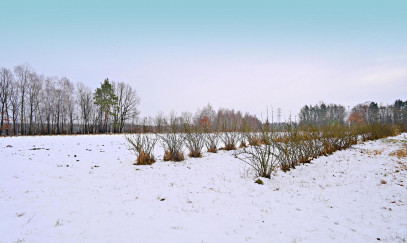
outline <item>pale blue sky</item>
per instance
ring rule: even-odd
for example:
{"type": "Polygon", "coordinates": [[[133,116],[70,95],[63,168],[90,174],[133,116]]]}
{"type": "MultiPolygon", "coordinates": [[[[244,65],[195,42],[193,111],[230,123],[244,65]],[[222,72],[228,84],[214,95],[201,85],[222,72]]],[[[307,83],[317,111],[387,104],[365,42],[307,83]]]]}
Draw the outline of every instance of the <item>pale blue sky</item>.
{"type": "Polygon", "coordinates": [[[215,107],[228,107],[259,114],[265,111],[266,106],[281,107],[286,117],[290,111],[295,115],[303,105],[316,103],[321,100],[349,105],[370,100],[390,102],[397,98],[407,99],[407,1],[194,1],[26,1],[0,1],[0,66],[11,68],[15,65],[28,62],[39,72],[48,75],[66,76],[75,82],[81,81],[94,89],[105,78],[130,83],[136,88],[142,100],[140,108],[143,115],[153,115],[160,110],[193,111],[209,102],[215,107]]]}

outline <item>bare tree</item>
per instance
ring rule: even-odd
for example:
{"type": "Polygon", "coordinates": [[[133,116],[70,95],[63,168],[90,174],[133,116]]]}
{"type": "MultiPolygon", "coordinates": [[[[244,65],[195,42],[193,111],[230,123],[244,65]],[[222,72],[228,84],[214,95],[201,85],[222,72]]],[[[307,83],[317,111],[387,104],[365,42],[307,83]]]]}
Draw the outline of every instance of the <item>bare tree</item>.
{"type": "Polygon", "coordinates": [[[54,95],[55,91],[55,86],[57,79],[57,77],[46,77],[44,83],[44,87],[41,92],[43,93],[41,94],[42,100],[42,113],[46,122],[46,134],[50,134],[53,132],[53,128],[54,124],[53,123],[54,119],[53,119],[55,111],[55,99],[54,95]]]}
{"type": "Polygon", "coordinates": [[[55,88],[53,94],[54,103],[55,107],[54,119],[56,127],[56,132],[57,134],[61,134],[61,122],[63,114],[63,84],[62,86],[63,82],[60,78],[55,84],[55,88]]]}
{"type": "Polygon", "coordinates": [[[10,98],[10,103],[12,115],[13,129],[13,134],[16,135],[18,131],[17,123],[18,117],[19,119],[20,106],[19,86],[17,82],[12,82],[11,84],[9,96],[10,98]]]}
{"type": "Polygon", "coordinates": [[[159,111],[154,119],[154,122],[157,134],[158,133],[164,132],[163,131],[165,124],[165,117],[162,111],[160,111],[160,113],[159,111]]]}
{"type": "Polygon", "coordinates": [[[82,83],[78,83],[77,86],[77,102],[79,106],[80,112],[80,117],[82,121],[83,127],[82,131],[86,134],[91,132],[90,130],[91,122],[93,111],[93,94],[90,88],[89,88],[85,85],[82,83]]]}
{"type": "Polygon", "coordinates": [[[27,87],[27,94],[29,113],[28,112],[29,120],[29,124],[28,133],[29,135],[33,134],[34,126],[34,114],[39,108],[39,95],[42,88],[43,77],[39,76],[34,71],[29,74],[29,79],[30,81],[27,87]]]}
{"type": "Polygon", "coordinates": [[[14,70],[18,85],[19,89],[20,97],[20,132],[23,136],[25,133],[25,98],[27,90],[29,84],[30,76],[32,69],[28,64],[22,64],[24,65],[19,65],[14,68],[14,70]]]}
{"type": "Polygon", "coordinates": [[[114,92],[117,98],[117,105],[114,111],[114,132],[122,132],[124,127],[125,123],[128,119],[138,115],[139,111],[137,110],[137,106],[140,102],[140,98],[137,95],[136,91],[129,85],[122,82],[117,83],[113,82],[112,84],[114,92]]]}
{"type": "Polygon", "coordinates": [[[208,103],[206,106],[201,109],[197,109],[194,116],[194,121],[195,125],[202,125],[203,121],[207,122],[210,124],[214,124],[214,122],[216,118],[216,113],[212,106],[208,103]]]}
{"type": "Polygon", "coordinates": [[[74,121],[75,101],[75,89],[73,84],[68,78],[64,77],[59,81],[61,82],[62,90],[62,96],[63,110],[65,115],[69,122],[69,128],[67,129],[68,133],[72,134],[73,132],[74,121]]]}
{"type": "Polygon", "coordinates": [[[9,133],[9,115],[8,110],[11,88],[12,90],[13,74],[10,70],[5,68],[1,68],[0,71],[0,95],[1,111],[0,136],[3,132],[3,130],[7,130],[6,131],[7,136],[9,133]]]}

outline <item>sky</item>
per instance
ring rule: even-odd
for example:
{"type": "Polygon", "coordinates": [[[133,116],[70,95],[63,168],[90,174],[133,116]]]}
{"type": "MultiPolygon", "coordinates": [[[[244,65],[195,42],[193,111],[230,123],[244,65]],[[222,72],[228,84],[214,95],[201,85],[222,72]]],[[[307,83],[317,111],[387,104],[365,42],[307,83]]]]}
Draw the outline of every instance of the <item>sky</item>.
{"type": "Polygon", "coordinates": [[[126,1],[121,0],[111,1],[31,1],[27,0],[13,1],[0,0],[0,67],[13,68],[17,64],[28,63],[38,72],[50,76],[65,76],[74,82],[82,82],[95,90],[104,79],[127,82],[136,89],[141,99],[140,110],[142,116],[154,116],[160,111],[167,113],[173,110],[179,113],[186,111],[194,112],[209,103],[215,108],[231,108],[255,114],[260,118],[268,110],[281,108],[283,119],[296,116],[303,105],[321,102],[341,104],[346,107],[369,101],[386,104],[398,99],[407,100],[407,1],[380,0],[304,1],[238,1],[207,0],[203,1],[166,1],[162,0],[126,1]]]}

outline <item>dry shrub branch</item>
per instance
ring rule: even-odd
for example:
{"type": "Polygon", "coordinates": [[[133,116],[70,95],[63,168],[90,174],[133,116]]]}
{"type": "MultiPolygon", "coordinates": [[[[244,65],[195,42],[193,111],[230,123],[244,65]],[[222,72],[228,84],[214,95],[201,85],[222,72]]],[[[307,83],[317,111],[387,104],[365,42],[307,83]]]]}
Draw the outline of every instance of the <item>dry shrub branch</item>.
{"type": "Polygon", "coordinates": [[[149,165],[154,164],[155,160],[153,152],[154,152],[154,148],[158,140],[155,135],[136,133],[138,134],[129,134],[125,135],[125,138],[129,144],[129,148],[137,157],[137,161],[133,164],[138,165],[149,165]]]}

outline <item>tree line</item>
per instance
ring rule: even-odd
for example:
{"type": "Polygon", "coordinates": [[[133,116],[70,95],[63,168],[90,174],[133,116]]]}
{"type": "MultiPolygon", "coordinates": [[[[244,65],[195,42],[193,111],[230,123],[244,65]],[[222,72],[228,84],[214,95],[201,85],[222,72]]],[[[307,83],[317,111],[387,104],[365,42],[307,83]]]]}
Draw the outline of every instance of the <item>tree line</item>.
{"type": "Polygon", "coordinates": [[[194,114],[190,112],[183,112],[179,114],[173,111],[166,115],[160,111],[155,117],[147,117],[140,119],[136,128],[135,132],[146,132],[161,133],[170,131],[173,132],[185,132],[185,126],[193,126],[194,128],[198,128],[203,132],[235,132],[243,130],[248,131],[256,130],[262,123],[256,116],[248,113],[244,113],[233,109],[224,108],[220,108],[216,111],[209,103],[202,108],[198,108],[194,114]]]}
{"type": "Polygon", "coordinates": [[[1,66],[0,73],[0,135],[74,134],[104,133],[111,132],[117,133],[123,131],[126,123],[135,118],[139,113],[137,107],[140,101],[135,89],[125,82],[112,82],[107,79],[94,91],[81,82],[75,83],[65,77],[47,76],[38,73],[28,64],[16,65],[13,70],[1,66]]]}
{"type": "MultiPolygon", "coordinates": [[[[141,102],[134,88],[123,82],[116,82],[105,79],[97,89],[93,90],[81,82],[74,83],[65,77],[47,76],[37,73],[30,65],[24,64],[15,66],[13,70],[0,67],[0,135],[38,135],[61,134],[85,134],[135,132],[150,132],[159,133],[171,131],[183,132],[186,124],[194,126],[205,132],[238,132],[259,131],[262,124],[270,122],[267,117],[265,121],[261,121],[254,115],[220,107],[217,111],[209,104],[193,113],[185,111],[178,115],[173,111],[168,116],[160,112],[154,117],[139,118],[138,106],[141,102]]],[[[361,125],[378,124],[401,125],[407,128],[407,102],[399,99],[390,105],[379,105],[375,102],[366,102],[347,109],[339,104],[326,104],[322,102],[315,105],[305,105],[300,111],[298,117],[298,124],[319,126],[334,125],[361,125]]],[[[287,124],[283,122],[275,125],[280,126],[287,124]]]]}
{"type": "Polygon", "coordinates": [[[178,116],[174,111],[167,116],[160,112],[154,117],[139,118],[139,112],[137,108],[140,103],[140,99],[134,88],[123,82],[116,82],[105,79],[98,88],[94,90],[80,82],[74,83],[65,77],[47,76],[38,73],[28,64],[16,65],[13,70],[0,66],[0,135],[35,135],[80,134],[137,132],[154,132],[159,133],[168,131],[170,126],[175,127],[180,133],[186,123],[204,128],[207,131],[237,131],[241,129],[252,130],[259,126],[261,122],[256,116],[232,109],[220,108],[216,112],[210,104],[198,110],[193,114],[189,112],[183,112],[178,116]]]}
{"type": "Polygon", "coordinates": [[[299,117],[299,124],[310,124],[320,126],[336,124],[342,125],[346,124],[353,125],[379,124],[396,125],[407,126],[407,100],[403,101],[398,98],[395,102],[389,105],[378,105],[378,103],[370,101],[355,105],[352,109],[347,111],[344,106],[336,104],[326,104],[322,101],[320,104],[305,106],[300,110],[299,117]]]}

